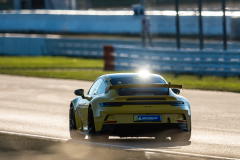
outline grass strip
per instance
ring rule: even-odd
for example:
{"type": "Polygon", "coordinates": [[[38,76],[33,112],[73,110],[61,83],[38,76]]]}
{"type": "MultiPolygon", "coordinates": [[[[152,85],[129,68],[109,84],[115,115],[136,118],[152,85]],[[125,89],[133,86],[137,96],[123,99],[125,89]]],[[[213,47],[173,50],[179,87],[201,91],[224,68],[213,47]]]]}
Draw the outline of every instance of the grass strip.
{"type": "MultiPolygon", "coordinates": [[[[161,74],[167,81],[171,81],[172,84],[183,84],[183,87],[187,89],[213,90],[218,91],[223,91],[240,92],[240,78],[238,77],[231,77],[223,78],[225,77],[205,76],[201,77],[197,75],[183,75],[165,74],[161,74]]],[[[0,74],[9,74],[14,75],[29,76],[36,77],[53,78],[70,79],[83,80],[92,81],[96,80],[96,78],[104,74],[116,73],[125,72],[130,72],[128,71],[120,71],[118,72],[114,71],[92,70],[38,70],[26,70],[10,69],[12,70],[6,69],[0,69],[0,74]]]]}
{"type": "Polygon", "coordinates": [[[55,70],[45,70],[47,71],[41,70],[15,70],[17,69],[12,70],[8,70],[4,69],[5,70],[0,70],[0,74],[8,74],[13,75],[28,76],[37,77],[50,78],[54,78],[69,79],[84,80],[91,81],[95,81],[97,77],[98,77],[104,74],[109,74],[114,72],[110,71],[94,70],[55,70]]]}
{"type": "Polygon", "coordinates": [[[11,56],[0,56],[0,69],[34,69],[61,68],[95,68],[102,69],[103,67],[103,60],[101,59],[88,59],[72,57],[57,57],[43,56],[45,57],[39,56],[34,57],[32,56],[17,56],[19,57],[14,56],[10,57],[11,56]]]}
{"type": "MultiPolygon", "coordinates": [[[[132,72],[130,71],[103,71],[103,59],[86,59],[82,58],[62,57],[16,57],[0,56],[0,74],[5,74],[25,76],[39,77],[50,78],[73,79],[80,80],[94,81],[98,77],[104,74],[116,73],[125,72],[132,72]]],[[[187,75],[180,75],[165,73],[161,74],[167,81],[171,81],[172,84],[183,84],[183,88],[190,89],[210,90],[223,91],[240,92],[240,77],[223,77],[209,76],[187,75]]]]}

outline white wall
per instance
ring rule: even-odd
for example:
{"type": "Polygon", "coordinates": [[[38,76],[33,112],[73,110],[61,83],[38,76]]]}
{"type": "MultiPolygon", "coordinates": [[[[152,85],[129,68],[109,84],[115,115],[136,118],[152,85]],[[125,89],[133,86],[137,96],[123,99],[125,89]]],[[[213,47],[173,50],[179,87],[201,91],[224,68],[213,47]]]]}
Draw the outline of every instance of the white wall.
{"type": "MultiPolygon", "coordinates": [[[[48,10],[32,10],[26,11],[0,12],[0,32],[31,32],[54,33],[68,33],[111,34],[140,34],[141,30],[141,25],[142,17],[129,14],[125,15],[121,15],[121,13],[112,14],[88,14],[84,15],[85,11],[68,11],[58,10],[54,11],[48,10]]],[[[176,30],[175,27],[175,16],[157,15],[151,15],[151,31],[156,34],[175,35],[176,30]]],[[[222,16],[203,16],[203,31],[204,35],[211,36],[222,36],[222,16]]],[[[180,16],[180,34],[189,36],[194,35],[198,35],[198,17],[194,15],[192,16],[180,16]]],[[[230,21],[231,17],[227,16],[227,33],[229,36],[231,31],[230,26],[230,21]]]]}

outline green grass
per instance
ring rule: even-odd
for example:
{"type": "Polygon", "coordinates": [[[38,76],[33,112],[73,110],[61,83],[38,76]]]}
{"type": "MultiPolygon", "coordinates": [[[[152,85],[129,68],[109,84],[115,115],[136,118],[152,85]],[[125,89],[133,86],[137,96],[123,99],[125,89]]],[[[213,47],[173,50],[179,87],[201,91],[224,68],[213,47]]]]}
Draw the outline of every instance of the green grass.
{"type": "MultiPolygon", "coordinates": [[[[106,74],[113,73],[117,73],[117,71],[103,71],[103,60],[99,59],[86,59],[80,58],[58,57],[0,57],[0,74],[5,74],[27,76],[39,77],[52,78],[71,79],[82,80],[93,81],[101,75],[106,74]]],[[[205,76],[201,77],[197,75],[178,75],[165,73],[161,74],[167,81],[171,81],[172,84],[183,84],[183,87],[187,89],[193,89],[210,90],[223,91],[240,92],[240,77],[227,77],[205,76]]],[[[129,71],[121,71],[124,72],[131,72],[129,71]]]]}
{"type": "Polygon", "coordinates": [[[0,73],[3,74],[17,75],[26,76],[38,77],[53,78],[70,79],[83,80],[92,81],[96,80],[96,78],[104,74],[114,73],[111,71],[93,70],[55,70],[0,70],[0,73]]]}
{"type": "Polygon", "coordinates": [[[41,69],[52,68],[96,68],[100,69],[103,68],[103,60],[101,59],[85,59],[81,58],[63,57],[48,57],[50,56],[42,57],[16,57],[0,56],[0,69],[41,69]]]}
{"type": "Polygon", "coordinates": [[[167,80],[172,82],[170,83],[179,84],[183,84],[183,87],[187,89],[195,89],[208,90],[225,91],[236,92],[240,92],[240,77],[225,77],[207,76],[203,76],[201,77],[197,75],[177,75],[177,76],[173,74],[162,74],[162,76],[167,80]]]}

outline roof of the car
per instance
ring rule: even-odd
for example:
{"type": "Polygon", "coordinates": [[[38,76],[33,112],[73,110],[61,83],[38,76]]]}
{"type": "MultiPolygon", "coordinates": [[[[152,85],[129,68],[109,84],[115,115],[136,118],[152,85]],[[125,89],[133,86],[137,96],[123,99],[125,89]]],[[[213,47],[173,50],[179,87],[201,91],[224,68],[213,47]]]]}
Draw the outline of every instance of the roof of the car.
{"type": "MultiPolygon", "coordinates": [[[[112,79],[122,78],[133,77],[137,77],[142,76],[138,73],[118,73],[114,74],[107,74],[106,76],[110,77],[112,79]]],[[[164,79],[162,76],[155,74],[150,74],[150,77],[153,78],[159,78],[164,79]]]]}

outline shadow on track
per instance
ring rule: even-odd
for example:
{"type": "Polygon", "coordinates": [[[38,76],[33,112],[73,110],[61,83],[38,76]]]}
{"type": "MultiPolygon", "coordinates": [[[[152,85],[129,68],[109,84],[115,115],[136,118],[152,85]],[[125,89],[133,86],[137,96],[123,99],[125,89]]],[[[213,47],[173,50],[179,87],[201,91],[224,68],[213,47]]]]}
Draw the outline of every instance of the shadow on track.
{"type": "Polygon", "coordinates": [[[78,133],[72,139],[67,142],[73,142],[73,141],[81,143],[97,144],[111,147],[112,146],[120,147],[125,146],[130,148],[132,147],[141,148],[162,149],[171,147],[172,148],[177,148],[183,146],[187,146],[191,144],[191,141],[172,141],[169,139],[159,140],[155,139],[152,137],[140,137],[142,138],[135,137],[121,138],[117,137],[111,138],[113,137],[106,138],[106,136],[95,136],[98,138],[89,138],[88,140],[88,137],[89,136],[78,133]]]}
{"type": "Polygon", "coordinates": [[[133,151],[129,151],[113,148],[102,147],[95,145],[90,145],[82,143],[68,143],[47,139],[34,137],[30,137],[14,135],[4,134],[0,134],[0,159],[3,160],[29,159],[30,160],[34,159],[35,160],[59,160],[57,159],[66,160],[72,160],[70,159],[77,160],[75,159],[84,160],[88,159],[107,160],[118,160],[129,159],[138,160],[147,159],[144,152],[140,151],[139,152],[133,151]]]}
{"type": "Polygon", "coordinates": [[[154,140],[156,139],[113,139],[109,139],[107,143],[112,143],[120,145],[127,145],[135,147],[144,148],[156,148],[161,149],[159,148],[174,147],[187,146],[191,144],[191,141],[181,141],[177,142],[169,140],[159,141],[154,140]]]}
{"type": "Polygon", "coordinates": [[[110,140],[100,142],[100,141],[85,140],[80,136],[76,139],[71,139],[66,142],[61,142],[53,140],[33,137],[19,136],[16,135],[0,134],[0,159],[3,160],[27,159],[31,159],[40,160],[68,159],[68,160],[75,159],[88,159],[109,160],[116,159],[114,160],[131,159],[135,160],[156,159],[160,157],[167,160],[179,159],[179,154],[178,156],[174,156],[170,154],[147,152],[148,151],[139,150],[139,148],[156,148],[161,149],[169,147],[173,147],[188,145],[191,143],[189,142],[184,143],[180,142],[177,143],[168,141],[164,142],[155,142],[154,139],[108,139],[110,140]]]}

